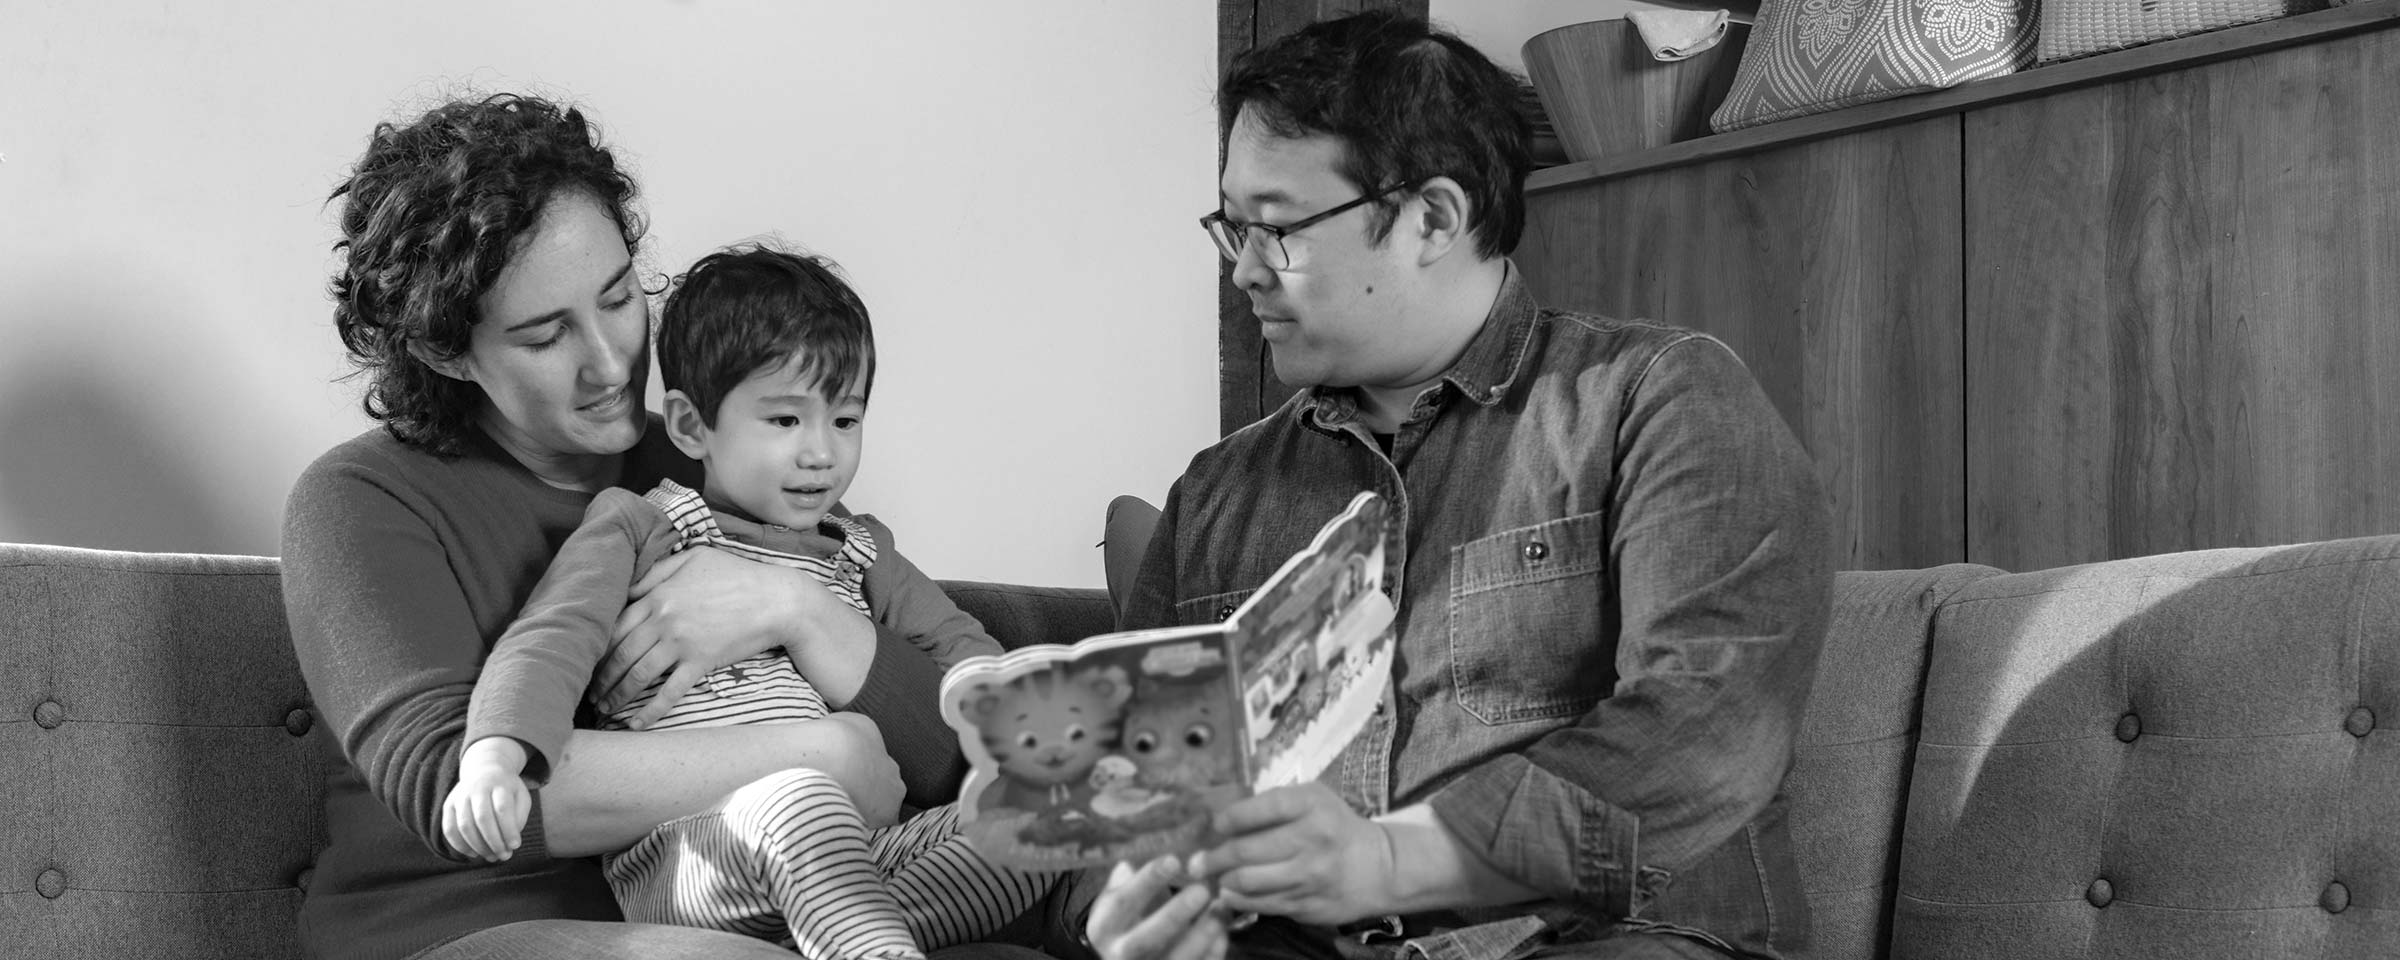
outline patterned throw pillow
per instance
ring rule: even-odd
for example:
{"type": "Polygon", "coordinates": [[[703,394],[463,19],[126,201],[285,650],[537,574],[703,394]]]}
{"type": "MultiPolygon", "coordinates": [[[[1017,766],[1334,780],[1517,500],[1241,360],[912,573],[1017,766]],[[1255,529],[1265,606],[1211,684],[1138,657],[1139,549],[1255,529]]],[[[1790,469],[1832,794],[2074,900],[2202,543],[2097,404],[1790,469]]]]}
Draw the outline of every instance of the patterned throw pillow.
{"type": "Polygon", "coordinates": [[[2034,0],[1764,0],[1728,96],[1712,118],[1712,128],[1722,132],[1898,96],[1950,87],[1966,81],[2008,74],[2032,66],[2036,23],[2034,0]]]}

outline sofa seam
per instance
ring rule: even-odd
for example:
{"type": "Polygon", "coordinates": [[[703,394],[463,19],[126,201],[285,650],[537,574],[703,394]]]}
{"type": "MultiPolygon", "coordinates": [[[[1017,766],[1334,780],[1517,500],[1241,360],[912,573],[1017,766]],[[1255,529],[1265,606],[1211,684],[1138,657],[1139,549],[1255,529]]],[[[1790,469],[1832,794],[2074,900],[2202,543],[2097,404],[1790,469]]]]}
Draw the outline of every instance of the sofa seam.
{"type": "MultiPolygon", "coordinates": [[[[2145,585],[2162,580],[2172,580],[2196,583],[2235,580],[2292,573],[2329,567],[2369,563],[2400,563],[2400,553],[2385,555],[2334,558],[2270,570],[2244,569],[2199,575],[2162,572],[2130,574],[2103,582],[2066,585],[2053,585],[1995,596],[1966,598],[1955,601],[1960,605],[2019,599],[2059,593],[2088,592],[2109,588],[2123,589],[2129,581],[2138,580],[2145,585]]],[[[2004,571],[2003,576],[2027,576],[2069,568],[2055,567],[2021,574],[2004,571]]],[[[2125,558],[2088,565],[2093,566],[2125,562],[2144,558],[2125,558]]],[[[1985,577],[1969,583],[1993,578],[1985,577]]]]}
{"type": "MultiPolygon", "coordinates": [[[[2344,731],[2336,729],[2329,731],[2324,730],[2230,736],[2200,736],[2143,731],[2139,736],[2146,738],[2216,743],[2261,740],[2296,739],[2340,736],[2349,736],[2344,731]]],[[[2005,741],[1966,742],[1934,741],[1920,737],[1917,742],[1926,745],[1951,748],[1974,748],[1979,749],[2089,742],[2115,739],[2113,732],[2092,735],[2005,741]]]]}
{"type": "Polygon", "coordinates": [[[1913,677],[1914,700],[1904,738],[1903,771],[1894,808],[1893,851],[1881,873],[1882,883],[1889,886],[1894,896],[1879,903],[1877,912],[1878,925],[1884,929],[1883,951],[1890,954],[1898,937],[1897,897],[1903,895],[1903,877],[1912,802],[1925,723],[1926,702],[1925,691],[1934,667],[1935,641],[1941,616],[1958,592],[1975,583],[2007,574],[1998,568],[1987,568],[1993,572],[1964,571],[1953,581],[1939,580],[1925,588],[1919,634],[1920,661],[1913,677]]]}

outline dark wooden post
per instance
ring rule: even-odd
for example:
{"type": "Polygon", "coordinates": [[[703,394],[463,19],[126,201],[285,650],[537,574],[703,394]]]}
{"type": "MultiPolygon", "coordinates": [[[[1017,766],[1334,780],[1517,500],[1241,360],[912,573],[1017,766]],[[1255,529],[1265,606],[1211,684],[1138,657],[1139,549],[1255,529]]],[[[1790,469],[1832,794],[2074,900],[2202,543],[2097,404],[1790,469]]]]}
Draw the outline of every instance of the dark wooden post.
{"type": "MultiPolygon", "coordinates": [[[[1246,295],[1231,285],[1229,267],[1220,261],[1220,435],[1229,434],[1277,408],[1295,391],[1275,378],[1246,295]]],[[[1387,9],[1422,17],[1428,16],[1429,0],[1219,0],[1219,68],[1221,73],[1237,54],[1314,23],[1368,10],[1387,9]]]]}

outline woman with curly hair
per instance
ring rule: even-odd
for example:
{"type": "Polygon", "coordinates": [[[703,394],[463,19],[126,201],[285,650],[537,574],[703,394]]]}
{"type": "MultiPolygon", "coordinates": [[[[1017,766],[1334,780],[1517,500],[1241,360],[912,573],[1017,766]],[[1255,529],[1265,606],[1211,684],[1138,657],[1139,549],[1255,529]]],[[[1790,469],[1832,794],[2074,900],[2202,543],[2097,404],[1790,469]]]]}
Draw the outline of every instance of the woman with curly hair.
{"type": "MultiPolygon", "coordinates": [[[[505,95],[446,104],[405,125],[383,124],[333,199],[341,201],[341,267],[330,282],[338,333],[366,381],[365,411],[382,425],[323,454],[298,480],[288,502],[282,548],[285,598],[294,643],[331,755],[326,807],[332,843],[317,862],[299,920],[307,955],[369,958],[790,956],[766,941],[713,931],[622,922],[595,856],[625,848],[667,820],[701,812],[741,786],[789,767],[814,767],[839,781],[871,823],[891,823],[902,801],[925,808],[954,799],[964,763],[936,704],[941,669],[907,637],[854,609],[802,573],[701,548],[671,557],[636,585],[597,687],[621,703],[682,664],[708,670],[780,646],[833,706],[846,711],[820,721],[635,733],[577,730],[546,777],[513,858],[494,864],[474,861],[443,842],[440,809],[456,778],[469,699],[482,661],[599,490],[701,481],[644,405],[651,317],[634,256],[645,227],[634,207],[636,187],[579,111],[538,99],[505,95]]],[[[977,943],[950,951],[994,956],[1026,949],[977,943]]]]}

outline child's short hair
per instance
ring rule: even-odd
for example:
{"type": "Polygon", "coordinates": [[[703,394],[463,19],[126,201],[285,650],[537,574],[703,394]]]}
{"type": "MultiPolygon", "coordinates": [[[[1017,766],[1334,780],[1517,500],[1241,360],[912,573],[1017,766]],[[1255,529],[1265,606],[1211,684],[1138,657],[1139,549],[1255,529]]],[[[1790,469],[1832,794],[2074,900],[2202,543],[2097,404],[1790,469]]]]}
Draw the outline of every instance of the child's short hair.
{"type": "Polygon", "coordinates": [[[759,242],[734,246],[702,258],[673,283],[662,310],[657,350],[664,388],[683,391],[712,428],[723,398],[744,380],[762,371],[778,369],[797,354],[830,400],[854,389],[861,398],[870,393],[875,371],[875,353],[868,311],[828,258],[784,251],[759,242]]]}

